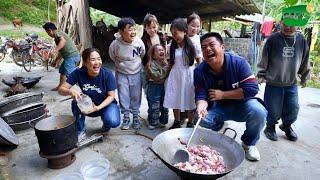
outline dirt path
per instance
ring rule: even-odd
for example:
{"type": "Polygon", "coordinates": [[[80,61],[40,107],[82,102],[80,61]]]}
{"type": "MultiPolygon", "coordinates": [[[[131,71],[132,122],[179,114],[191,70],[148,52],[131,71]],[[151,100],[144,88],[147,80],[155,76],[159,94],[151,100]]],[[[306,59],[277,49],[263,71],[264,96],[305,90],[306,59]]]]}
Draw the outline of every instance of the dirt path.
{"type": "Polygon", "coordinates": [[[44,30],[40,27],[33,26],[29,25],[23,25],[21,29],[15,29],[13,25],[11,24],[8,24],[4,25],[0,25],[0,30],[11,30],[15,32],[40,32],[44,30]]]}

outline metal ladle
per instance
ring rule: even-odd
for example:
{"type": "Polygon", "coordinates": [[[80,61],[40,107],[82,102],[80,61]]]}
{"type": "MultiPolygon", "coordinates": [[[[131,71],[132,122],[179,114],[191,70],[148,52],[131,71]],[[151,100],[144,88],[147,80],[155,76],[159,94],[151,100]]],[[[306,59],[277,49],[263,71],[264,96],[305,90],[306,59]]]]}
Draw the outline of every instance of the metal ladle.
{"type": "Polygon", "coordinates": [[[188,147],[191,141],[193,136],[199,125],[202,118],[201,115],[198,119],[198,120],[195,126],[189,139],[185,149],[178,149],[174,155],[174,156],[173,160],[174,164],[182,162],[182,163],[187,162],[189,161],[190,157],[190,155],[188,151],[188,147]]]}

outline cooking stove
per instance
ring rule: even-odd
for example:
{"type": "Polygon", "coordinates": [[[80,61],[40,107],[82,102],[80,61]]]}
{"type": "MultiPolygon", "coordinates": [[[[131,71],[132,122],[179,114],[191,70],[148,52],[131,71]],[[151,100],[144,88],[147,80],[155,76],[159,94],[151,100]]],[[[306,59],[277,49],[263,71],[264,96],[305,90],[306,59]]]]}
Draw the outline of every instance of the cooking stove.
{"type": "Polygon", "coordinates": [[[75,152],[77,148],[74,148],[65,153],[57,155],[45,155],[41,152],[39,152],[39,153],[42,158],[46,158],[48,160],[48,164],[47,167],[51,169],[61,169],[70,165],[74,162],[76,158],[75,153],[75,152]]]}

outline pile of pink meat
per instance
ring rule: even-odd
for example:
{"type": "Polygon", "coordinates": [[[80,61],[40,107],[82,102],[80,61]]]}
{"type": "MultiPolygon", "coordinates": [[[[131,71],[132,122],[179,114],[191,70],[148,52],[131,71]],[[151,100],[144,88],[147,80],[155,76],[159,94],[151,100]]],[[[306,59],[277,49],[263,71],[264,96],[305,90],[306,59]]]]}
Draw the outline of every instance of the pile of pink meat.
{"type": "Polygon", "coordinates": [[[174,165],[176,167],[182,170],[193,173],[204,174],[219,174],[225,172],[226,168],[223,158],[220,154],[220,153],[206,145],[196,145],[198,146],[193,146],[188,148],[188,150],[190,154],[190,159],[188,162],[182,163],[181,162],[174,165]]]}

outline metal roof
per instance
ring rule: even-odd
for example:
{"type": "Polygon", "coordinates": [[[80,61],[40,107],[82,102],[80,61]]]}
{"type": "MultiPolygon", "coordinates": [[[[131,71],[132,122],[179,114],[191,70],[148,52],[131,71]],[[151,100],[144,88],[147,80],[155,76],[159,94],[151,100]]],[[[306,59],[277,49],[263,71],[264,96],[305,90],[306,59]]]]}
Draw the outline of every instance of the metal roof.
{"type": "MultiPolygon", "coordinates": [[[[253,15],[241,15],[234,17],[238,20],[240,20],[250,22],[260,22],[262,25],[263,21],[262,23],[263,15],[261,14],[256,13],[253,15]]],[[[265,16],[264,19],[264,21],[272,21],[276,20],[274,18],[269,16],[265,16]]]]}
{"type": "Polygon", "coordinates": [[[260,10],[256,6],[253,0],[89,0],[89,5],[94,8],[114,15],[120,17],[132,17],[137,23],[141,23],[144,17],[147,13],[151,13],[157,16],[160,23],[170,23],[174,18],[181,17],[187,17],[194,12],[200,15],[201,18],[220,19],[223,17],[232,17],[238,15],[251,14],[256,13],[260,13],[260,10]]]}

